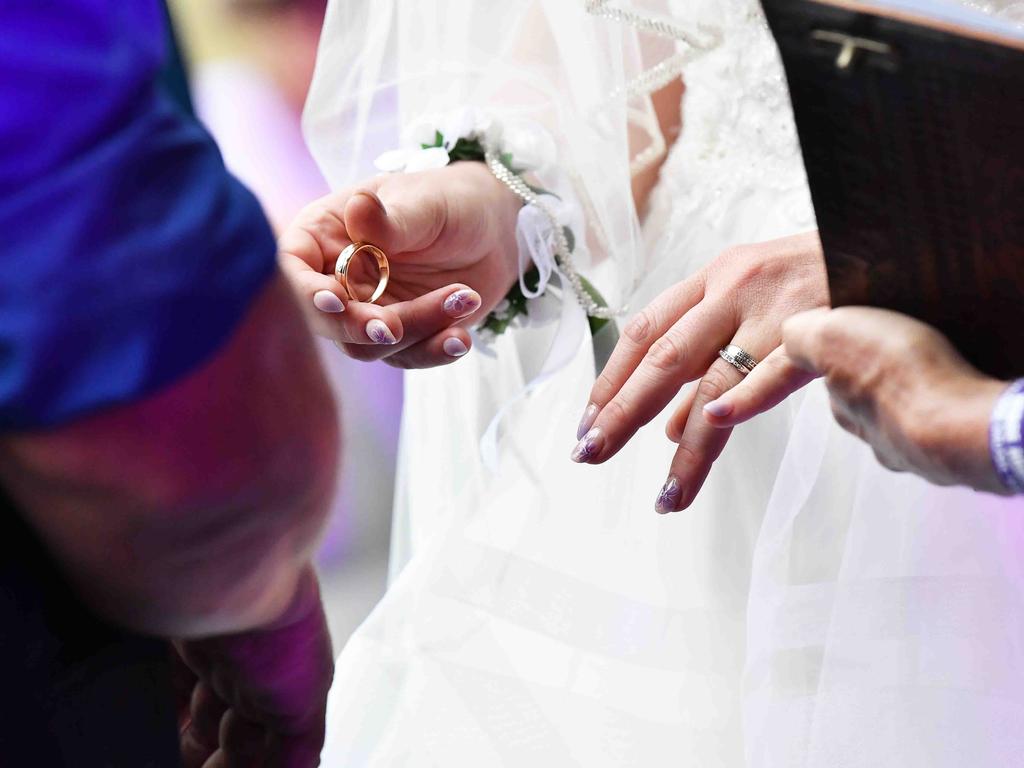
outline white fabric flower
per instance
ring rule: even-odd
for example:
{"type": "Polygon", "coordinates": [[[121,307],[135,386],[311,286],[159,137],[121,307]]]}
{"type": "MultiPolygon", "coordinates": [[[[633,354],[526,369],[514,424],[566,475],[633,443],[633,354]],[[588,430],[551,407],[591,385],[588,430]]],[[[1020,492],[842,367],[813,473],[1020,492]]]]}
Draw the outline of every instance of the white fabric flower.
{"type": "Polygon", "coordinates": [[[443,147],[434,147],[426,149],[422,149],[412,152],[404,169],[405,173],[413,173],[446,167],[451,161],[448,151],[443,147]]]}
{"type": "Polygon", "coordinates": [[[383,153],[376,159],[374,164],[377,169],[383,173],[398,173],[404,171],[408,163],[412,153],[404,149],[398,149],[383,153]]]}
{"type": "Polygon", "coordinates": [[[515,167],[528,170],[538,170],[554,163],[557,156],[557,148],[551,135],[538,124],[527,122],[518,122],[505,127],[501,144],[502,152],[511,154],[515,167]]]}
{"type": "Polygon", "coordinates": [[[466,107],[450,113],[443,121],[440,130],[444,137],[445,146],[449,151],[457,144],[460,139],[482,139],[486,137],[493,124],[493,120],[481,110],[471,107],[466,107]]]}
{"type": "Polygon", "coordinates": [[[445,167],[450,164],[450,157],[447,150],[443,147],[432,147],[427,149],[403,149],[386,152],[378,157],[375,161],[376,168],[384,173],[413,173],[445,167]]]}
{"type": "Polygon", "coordinates": [[[439,130],[438,121],[429,117],[420,117],[415,120],[403,131],[401,139],[402,145],[408,149],[421,150],[424,145],[433,146],[436,141],[436,136],[439,130]]]}

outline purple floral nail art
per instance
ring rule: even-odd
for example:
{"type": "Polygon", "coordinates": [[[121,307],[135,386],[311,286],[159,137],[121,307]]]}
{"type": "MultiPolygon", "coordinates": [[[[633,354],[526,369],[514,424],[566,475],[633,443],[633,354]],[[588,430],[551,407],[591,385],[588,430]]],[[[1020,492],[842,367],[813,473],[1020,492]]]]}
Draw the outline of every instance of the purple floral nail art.
{"type": "Polygon", "coordinates": [[[675,477],[670,477],[666,482],[658,497],[656,504],[657,511],[661,514],[665,514],[678,511],[682,500],[682,487],[680,481],[675,477]]]}
{"type": "Polygon", "coordinates": [[[589,462],[599,454],[603,445],[603,436],[599,429],[593,429],[580,441],[574,449],[571,456],[572,461],[582,464],[589,462]]]}
{"type": "Polygon", "coordinates": [[[576,436],[577,440],[582,439],[592,428],[598,417],[600,410],[596,404],[591,403],[587,407],[579,424],[576,436]]]}
{"type": "Polygon", "coordinates": [[[378,319],[373,319],[368,322],[366,326],[366,332],[368,337],[373,343],[381,345],[393,345],[397,343],[396,339],[386,324],[382,321],[378,319]]]}
{"type": "Polygon", "coordinates": [[[444,302],[443,307],[445,313],[450,316],[459,319],[469,316],[478,310],[482,303],[480,296],[475,291],[464,289],[451,294],[444,302]]]}

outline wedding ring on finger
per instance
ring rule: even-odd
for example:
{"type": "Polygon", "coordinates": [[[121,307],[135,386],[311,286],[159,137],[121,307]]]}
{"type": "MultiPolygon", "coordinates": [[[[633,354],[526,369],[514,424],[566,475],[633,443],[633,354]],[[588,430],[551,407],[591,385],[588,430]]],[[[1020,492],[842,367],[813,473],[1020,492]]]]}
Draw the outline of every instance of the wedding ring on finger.
{"type": "Polygon", "coordinates": [[[358,301],[362,301],[356,294],[349,280],[349,270],[356,257],[365,254],[373,258],[378,270],[378,283],[371,296],[365,302],[372,304],[377,302],[385,293],[390,278],[390,268],[387,256],[380,248],[368,243],[354,243],[349,246],[339,255],[335,272],[337,279],[351,299],[358,301]]]}
{"type": "Polygon", "coordinates": [[[756,359],[740,347],[731,344],[719,351],[719,356],[735,368],[745,376],[752,372],[759,363],[756,359]]]}

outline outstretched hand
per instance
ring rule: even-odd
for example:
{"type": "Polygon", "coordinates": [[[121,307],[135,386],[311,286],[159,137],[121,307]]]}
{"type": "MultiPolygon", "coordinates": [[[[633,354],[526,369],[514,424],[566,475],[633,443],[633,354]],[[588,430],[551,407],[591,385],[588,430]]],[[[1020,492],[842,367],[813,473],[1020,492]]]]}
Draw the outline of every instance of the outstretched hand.
{"type": "Polygon", "coordinates": [[[774,400],[759,403],[763,411],[810,381],[814,375],[792,364],[782,349],[782,323],[799,311],[827,305],[829,297],[824,260],[817,233],[811,233],[725,251],[702,271],[666,291],[628,324],[610,360],[594,386],[577,437],[579,441],[571,457],[579,463],[600,464],[615,456],[640,428],[666,408],[686,383],[701,380],[670,419],[668,435],[678,445],[668,479],[656,503],[660,513],[684,510],[693,503],[712,466],[729,440],[731,430],[714,421],[716,401],[742,381],[743,375],[717,355],[725,345],[736,344],[761,362],[757,370],[774,385],[768,390],[774,400]]]}
{"type": "Polygon", "coordinates": [[[305,209],[279,241],[280,263],[297,293],[315,332],[336,342],[347,355],[360,360],[382,360],[399,367],[420,368],[448,364],[468,352],[472,341],[464,326],[483,318],[504,296],[519,275],[515,231],[521,201],[480,163],[460,162],[442,169],[413,174],[378,176],[357,187],[324,197],[305,209]],[[391,265],[391,281],[379,306],[353,301],[333,276],[338,254],[353,242],[369,242],[386,251],[391,265]]]}

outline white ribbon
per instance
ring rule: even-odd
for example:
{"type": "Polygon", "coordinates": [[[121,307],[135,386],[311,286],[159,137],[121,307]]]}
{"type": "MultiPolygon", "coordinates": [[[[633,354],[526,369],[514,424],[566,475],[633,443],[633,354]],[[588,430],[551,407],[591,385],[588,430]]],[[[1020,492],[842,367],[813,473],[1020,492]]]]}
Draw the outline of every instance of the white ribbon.
{"type": "MultiPolygon", "coordinates": [[[[519,254],[520,290],[527,299],[535,299],[544,294],[552,276],[558,269],[555,257],[555,243],[550,221],[546,213],[534,205],[526,205],[519,212],[516,232],[519,254]],[[535,290],[530,291],[525,282],[525,276],[531,261],[539,273],[539,281],[535,290]]],[[[547,195],[546,199],[554,199],[547,195]]]]}
{"type": "MultiPolygon", "coordinates": [[[[538,298],[545,294],[551,294],[552,279],[557,278],[561,295],[561,310],[558,320],[558,329],[539,372],[509,401],[502,406],[492,419],[481,439],[480,448],[484,467],[493,472],[497,471],[499,455],[498,448],[501,427],[510,410],[572,361],[589,327],[586,313],[575,299],[568,281],[558,268],[555,258],[555,233],[546,214],[534,206],[528,205],[520,210],[517,225],[517,240],[519,248],[520,288],[529,301],[528,308],[540,308],[538,298]],[[531,260],[541,275],[535,291],[529,291],[523,278],[531,260]]],[[[530,312],[530,325],[541,325],[551,321],[541,312],[530,312]]],[[[547,204],[558,199],[546,196],[547,204]]]]}

